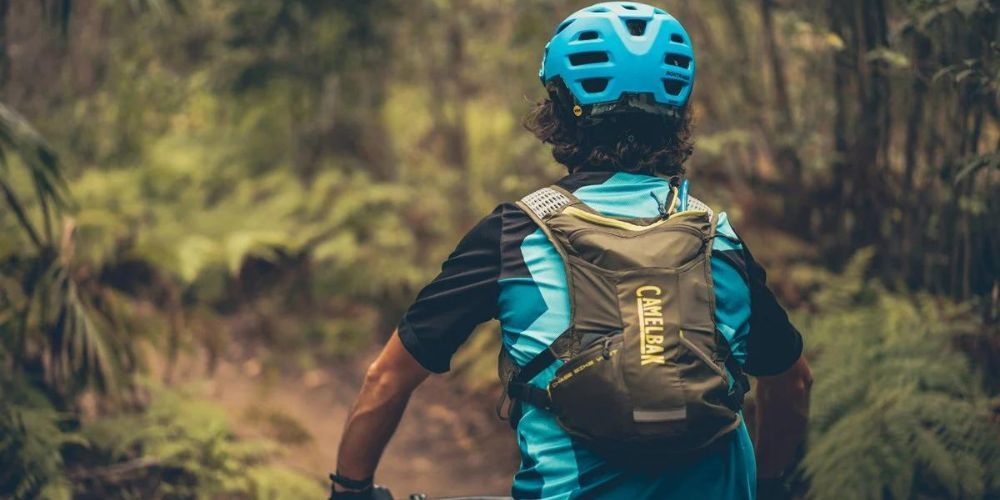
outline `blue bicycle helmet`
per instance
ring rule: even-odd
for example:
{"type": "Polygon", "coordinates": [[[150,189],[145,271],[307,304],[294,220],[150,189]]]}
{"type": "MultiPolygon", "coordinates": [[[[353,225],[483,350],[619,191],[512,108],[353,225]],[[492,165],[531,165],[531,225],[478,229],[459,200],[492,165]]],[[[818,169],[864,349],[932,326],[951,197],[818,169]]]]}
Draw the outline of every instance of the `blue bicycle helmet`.
{"type": "Polygon", "coordinates": [[[680,22],[664,10],[636,2],[604,2],[577,11],[558,25],[552,38],[546,46],[539,75],[553,99],[568,110],[584,124],[592,124],[609,115],[640,112],[674,116],[687,105],[692,91],[695,73],[695,60],[690,38],[680,22]]]}

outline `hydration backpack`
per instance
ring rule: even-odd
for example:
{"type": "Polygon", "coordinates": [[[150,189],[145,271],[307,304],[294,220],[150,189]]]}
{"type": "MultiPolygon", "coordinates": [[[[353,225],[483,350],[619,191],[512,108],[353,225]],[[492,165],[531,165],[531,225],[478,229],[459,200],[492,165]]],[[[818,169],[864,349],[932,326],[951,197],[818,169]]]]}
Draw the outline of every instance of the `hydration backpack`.
{"type": "Polygon", "coordinates": [[[659,218],[623,218],[601,215],[564,189],[551,185],[526,196],[517,204],[542,230],[564,261],[570,297],[571,325],[550,346],[521,368],[501,349],[499,367],[500,379],[513,403],[510,419],[515,426],[524,402],[552,413],[565,431],[605,456],[634,457],[687,456],[708,448],[741,425],[740,408],[749,382],[733,359],[727,342],[716,327],[715,302],[711,266],[712,243],[717,220],[710,209],[692,198],[692,210],[672,212],[678,196],[674,188],[659,218]],[[533,379],[558,359],[564,361],[546,387],[532,383],[533,379]]]}

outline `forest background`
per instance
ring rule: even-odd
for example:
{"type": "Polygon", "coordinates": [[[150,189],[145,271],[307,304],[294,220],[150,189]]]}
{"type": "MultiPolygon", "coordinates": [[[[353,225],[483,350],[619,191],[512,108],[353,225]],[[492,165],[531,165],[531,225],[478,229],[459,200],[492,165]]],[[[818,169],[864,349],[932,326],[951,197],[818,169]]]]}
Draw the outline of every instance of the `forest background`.
{"type": "MultiPolygon", "coordinates": [[[[501,201],[513,200],[562,176],[563,170],[519,122],[543,92],[536,75],[542,48],[558,22],[586,1],[514,0],[0,0],[0,498],[321,498],[344,417],[366,363],[464,231],[501,201]]],[[[788,479],[798,496],[813,498],[996,498],[1000,493],[1000,336],[998,332],[1000,232],[1000,11],[990,0],[672,0],[658,3],[681,20],[692,36],[699,63],[694,98],[697,147],[688,169],[695,195],[731,215],[803,332],[815,374],[809,438],[788,479]]],[[[505,493],[518,459],[512,434],[492,418],[497,325],[485,325],[458,354],[451,373],[419,391],[377,478],[403,494],[505,493]]]]}

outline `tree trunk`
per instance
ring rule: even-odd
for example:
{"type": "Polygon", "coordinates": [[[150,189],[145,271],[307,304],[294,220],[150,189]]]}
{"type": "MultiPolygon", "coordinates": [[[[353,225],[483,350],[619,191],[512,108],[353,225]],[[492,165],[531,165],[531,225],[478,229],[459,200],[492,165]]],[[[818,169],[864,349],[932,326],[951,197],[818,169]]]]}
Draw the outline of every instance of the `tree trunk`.
{"type": "Polygon", "coordinates": [[[790,196],[785,196],[784,211],[784,218],[791,228],[802,229],[809,223],[810,215],[806,202],[809,197],[803,196],[804,186],[802,162],[794,144],[797,130],[789,96],[783,58],[778,46],[773,24],[773,0],[761,0],[760,4],[765,52],[768,58],[775,102],[771,108],[775,110],[776,117],[772,119],[770,136],[771,148],[779,170],[783,176],[783,183],[788,186],[790,196]]]}
{"type": "Polygon", "coordinates": [[[917,65],[914,71],[909,103],[904,143],[904,172],[900,194],[902,213],[902,232],[898,247],[901,273],[901,280],[908,285],[914,285],[912,265],[913,253],[916,246],[914,235],[914,218],[918,216],[919,198],[915,192],[915,173],[917,169],[918,157],[923,126],[925,104],[928,88],[924,80],[926,72],[922,70],[927,66],[931,48],[930,41],[920,33],[914,35],[914,44],[913,55],[917,65]]]}
{"type": "Polygon", "coordinates": [[[3,90],[10,78],[11,62],[9,52],[9,43],[7,37],[7,21],[11,0],[0,0],[0,90],[3,90]]]}

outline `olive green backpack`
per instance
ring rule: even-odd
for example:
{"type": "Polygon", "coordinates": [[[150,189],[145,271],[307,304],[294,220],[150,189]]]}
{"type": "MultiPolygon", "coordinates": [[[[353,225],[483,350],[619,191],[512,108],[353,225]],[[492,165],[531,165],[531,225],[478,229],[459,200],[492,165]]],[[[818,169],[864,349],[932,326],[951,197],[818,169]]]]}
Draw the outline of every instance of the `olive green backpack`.
{"type": "Polygon", "coordinates": [[[711,256],[716,220],[710,209],[693,199],[691,205],[703,208],[673,213],[677,190],[673,190],[660,218],[638,219],[610,217],[599,214],[564,189],[554,185],[526,196],[517,204],[541,228],[564,261],[572,314],[569,327],[546,349],[521,368],[501,349],[499,375],[513,404],[512,423],[520,416],[522,402],[551,412],[564,430],[599,452],[614,456],[687,456],[710,447],[741,424],[740,410],[748,382],[737,364],[731,361],[729,345],[716,328],[711,256]],[[532,384],[533,379],[558,359],[564,361],[546,387],[532,384]]]}

